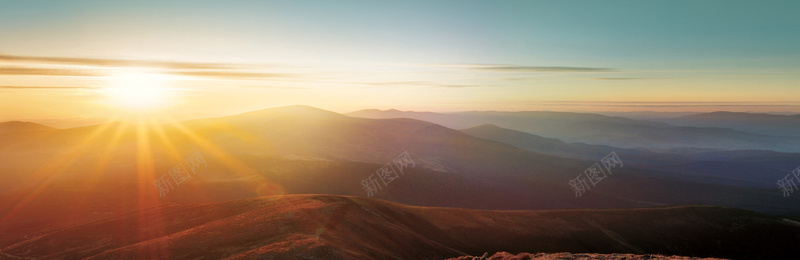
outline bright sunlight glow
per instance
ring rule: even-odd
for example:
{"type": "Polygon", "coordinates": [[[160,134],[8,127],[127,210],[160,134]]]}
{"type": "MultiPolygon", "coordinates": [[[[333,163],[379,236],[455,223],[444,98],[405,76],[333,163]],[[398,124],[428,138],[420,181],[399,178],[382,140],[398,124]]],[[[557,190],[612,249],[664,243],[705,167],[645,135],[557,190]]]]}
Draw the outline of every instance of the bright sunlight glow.
{"type": "Polygon", "coordinates": [[[106,91],[110,99],[114,105],[124,109],[135,111],[143,111],[152,110],[164,105],[169,94],[168,87],[169,79],[166,75],[136,71],[129,71],[123,73],[115,74],[110,77],[110,81],[106,91]]]}

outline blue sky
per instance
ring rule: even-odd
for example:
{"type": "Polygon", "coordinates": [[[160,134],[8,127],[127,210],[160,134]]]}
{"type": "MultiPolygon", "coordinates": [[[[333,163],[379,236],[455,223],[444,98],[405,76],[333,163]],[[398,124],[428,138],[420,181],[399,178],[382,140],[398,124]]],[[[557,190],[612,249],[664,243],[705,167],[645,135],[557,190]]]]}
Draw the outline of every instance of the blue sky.
{"type": "MultiPolygon", "coordinates": [[[[611,61],[652,64],[673,63],[683,64],[684,60],[717,62],[737,58],[776,58],[798,55],[800,21],[795,12],[800,6],[797,1],[497,1],[405,1],[392,3],[373,1],[4,1],[0,16],[0,32],[29,41],[5,40],[2,45],[9,52],[32,43],[40,46],[57,47],[66,44],[73,48],[89,45],[86,41],[100,39],[113,43],[109,36],[141,38],[146,34],[165,36],[164,42],[172,40],[175,34],[205,34],[244,37],[270,47],[281,47],[281,39],[271,39],[272,35],[291,38],[293,44],[317,46],[320,41],[331,43],[325,49],[370,60],[405,59],[384,52],[406,49],[406,62],[424,62],[427,58],[433,62],[468,63],[481,60],[491,63],[530,63],[537,60],[570,63],[575,62],[604,64],[611,61]]],[[[102,52],[114,53],[114,44],[109,44],[102,52]]],[[[189,47],[190,43],[182,43],[180,47],[189,47]]]]}
{"type": "MultiPolygon", "coordinates": [[[[52,67],[57,59],[21,62],[19,57],[36,57],[259,65],[258,72],[292,74],[291,79],[219,79],[202,84],[195,80],[180,79],[174,85],[177,108],[202,103],[201,93],[227,92],[231,101],[216,108],[224,113],[292,103],[304,103],[343,112],[363,108],[391,108],[446,111],[465,110],[535,110],[564,109],[542,105],[548,102],[722,102],[780,105],[746,110],[799,111],[800,77],[800,18],[796,15],[800,2],[792,1],[313,1],[2,1],[0,12],[0,54],[18,58],[1,60],[0,86],[85,86],[102,88],[107,77],[64,77],[18,73],[7,68],[52,67]],[[254,90],[243,86],[268,85],[272,88],[254,90]],[[368,101],[390,95],[389,100],[368,101]]],[[[15,116],[44,116],[47,112],[25,113],[30,110],[16,104],[0,108],[20,110],[15,116]]],[[[13,95],[35,100],[29,89],[15,88],[13,95]]],[[[61,62],[55,65],[87,69],[87,64],[61,62]]],[[[564,108],[574,110],[598,109],[589,106],[564,108]]],[[[110,66],[91,67],[106,74],[110,66]]],[[[717,110],[737,110],[733,106],[717,110]]],[[[701,109],[686,105],[685,110],[701,109]]],[[[622,106],[608,109],[628,110],[622,106]]]]}

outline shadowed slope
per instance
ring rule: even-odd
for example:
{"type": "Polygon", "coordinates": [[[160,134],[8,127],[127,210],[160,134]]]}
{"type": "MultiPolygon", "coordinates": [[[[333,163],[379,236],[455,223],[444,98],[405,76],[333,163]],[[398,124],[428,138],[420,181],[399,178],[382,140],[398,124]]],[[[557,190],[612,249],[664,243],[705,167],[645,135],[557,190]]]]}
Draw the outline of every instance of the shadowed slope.
{"type": "Polygon", "coordinates": [[[414,207],[373,199],[322,195],[295,195],[266,197],[203,205],[171,205],[147,209],[102,221],[46,234],[2,249],[3,254],[24,257],[59,259],[88,257],[92,259],[125,258],[161,258],[184,259],[201,257],[239,259],[438,259],[468,254],[479,255],[485,252],[585,252],[608,253],[655,253],[672,255],[730,257],[738,259],[777,257],[800,253],[795,243],[800,240],[800,224],[753,212],[715,207],[689,206],[620,210],[493,211],[414,207]]]}

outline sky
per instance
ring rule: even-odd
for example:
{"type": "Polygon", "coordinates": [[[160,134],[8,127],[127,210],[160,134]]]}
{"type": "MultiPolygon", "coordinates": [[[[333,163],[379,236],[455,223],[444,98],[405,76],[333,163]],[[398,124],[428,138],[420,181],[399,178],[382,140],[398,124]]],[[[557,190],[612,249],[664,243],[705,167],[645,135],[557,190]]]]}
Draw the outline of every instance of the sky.
{"type": "Polygon", "coordinates": [[[800,114],[800,24],[799,1],[301,1],[0,1],[0,120],[89,119],[148,113],[178,119],[228,115],[277,106],[304,104],[342,113],[371,108],[445,112],[479,110],[519,111],[534,110],[603,112],[610,111],[710,112],[719,110],[800,114]]]}

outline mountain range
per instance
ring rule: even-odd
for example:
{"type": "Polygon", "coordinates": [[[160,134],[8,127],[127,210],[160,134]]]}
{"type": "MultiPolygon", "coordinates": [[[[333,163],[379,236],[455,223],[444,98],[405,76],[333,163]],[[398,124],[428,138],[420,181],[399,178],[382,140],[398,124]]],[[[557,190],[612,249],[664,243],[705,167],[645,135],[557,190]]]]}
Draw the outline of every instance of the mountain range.
{"type": "MultiPolygon", "coordinates": [[[[232,116],[193,120],[168,124],[126,121],[60,130],[30,123],[1,123],[0,129],[15,129],[0,132],[0,169],[6,181],[0,184],[0,252],[16,256],[56,258],[101,257],[165,253],[182,259],[195,254],[184,249],[161,251],[159,243],[171,248],[173,236],[192,230],[175,222],[189,218],[188,212],[220,211],[219,219],[196,220],[195,225],[218,224],[220,229],[207,234],[220,234],[240,220],[231,216],[258,208],[247,203],[263,204],[289,194],[329,194],[318,198],[378,204],[394,202],[393,207],[433,207],[430,214],[466,214],[470,217],[460,221],[471,223],[480,231],[470,235],[491,233],[488,222],[481,215],[507,214],[509,210],[540,210],[525,216],[534,218],[546,210],[595,213],[614,208],[633,214],[643,207],[677,217],[703,209],[731,216],[732,221],[749,221],[755,216],[772,219],[767,229],[759,226],[752,231],[792,228],[793,223],[768,215],[799,216],[800,196],[784,197],[773,183],[798,165],[797,154],[762,150],[726,150],[703,147],[669,147],[629,148],[577,142],[476,121],[477,127],[464,129],[411,118],[372,119],[340,114],[306,106],[291,106],[261,110],[232,116]],[[568,183],[612,151],[625,163],[579,197],[568,183]],[[166,175],[192,154],[201,154],[207,165],[167,194],[160,194],[152,182],[166,175]],[[389,165],[397,167],[394,160],[405,153],[411,161],[390,183],[384,183],[371,195],[361,184],[389,165]],[[100,244],[68,240],[67,233],[103,238],[100,244]],[[72,250],[62,252],[42,246],[61,243],[72,250]],[[124,228],[104,235],[100,224],[124,228]],[[172,218],[173,227],[160,223],[160,218],[172,218]],[[179,213],[159,214],[168,209],[179,213]]],[[[614,230],[573,246],[531,247],[530,243],[513,247],[462,241],[451,246],[443,242],[431,243],[424,255],[453,257],[503,251],[529,252],[533,249],[545,251],[654,253],[728,257],[721,251],[731,246],[702,246],[710,251],[684,246],[660,251],[655,249],[697,243],[676,238],[662,243],[647,242],[629,247],[613,239],[622,231],[614,230]],[[600,247],[588,246],[589,241],[600,241],[600,247]]],[[[568,124],[627,125],[646,128],[674,128],[662,123],[596,115],[551,115],[540,123],[568,124]]],[[[391,245],[365,243],[362,249],[320,244],[300,235],[305,247],[300,251],[320,257],[321,252],[333,252],[342,258],[384,250],[391,245]]],[[[260,254],[252,247],[224,250],[227,246],[211,246],[206,254],[252,258],[260,254]]],[[[444,119],[451,126],[468,123],[462,115],[385,111],[444,119]]],[[[496,116],[521,126],[537,124],[524,112],[514,121],[505,113],[489,114],[487,121],[496,116]]],[[[269,255],[288,254],[273,241],[296,241],[274,238],[259,243],[269,255]]],[[[327,206],[311,209],[308,214],[331,217],[337,211],[327,206]]],[[[423,220],[415,227],[409,219],[407,229],[418,233],[430,227],[423,220]]],[[[647,222],[655,233],[664,228],[663,223],[647,222]]],[[[350,226],[348,232],[363,234],[368,231],[350,226]]],[[[188,240],[175,240],[174,244],[190,248],[188,240]]],[[[408,237],[433,239],[426,232],[408,237]]],[[[768,254],[751,250],[746,253],[752,256],[768,254]]],[[[526,240],[518,235],[502,241],[526,240]]],[[[581,241],[573,237],[562,237],[563,241],[581,241]]],[[[533,225],[520,222],[513,221],[507,225],[533,225]]]]}
{"type": "MultiPolygon", "coordinates": [[[[569,142],[579,142],[625,148],[661,149],[682,148],[729,150],[768,150],[784,152],[800,152],[800,140],[797,136],[769,135],[775,131],[755,132],[746,132],[727,128],[723,125],[708,124],[700,126],[671,125],[672,119],[661,122],[604,116],[599,114],[543,111],[505,112],[491,111],[481,111],[450,113],[438,113],[372,109],[358,111],[346,114],[351,116],[369,118],[412,118],[435,123],[455,129],[461,129],[490,124],[569,142]]],[[[784,127],[784,132],[791,128],[784,127]]],[[[791,115],[786,118],[797,118],[791,115]]],[[[775,123],[781,126],[785,123],[775,123]]]]}

